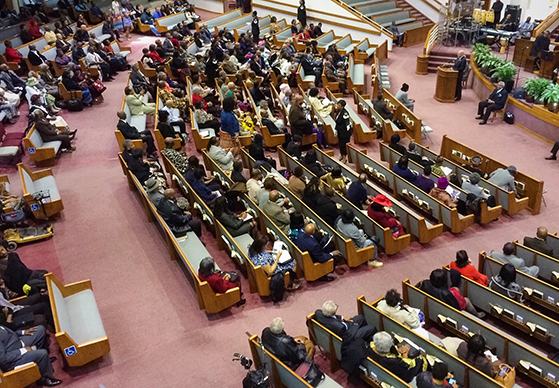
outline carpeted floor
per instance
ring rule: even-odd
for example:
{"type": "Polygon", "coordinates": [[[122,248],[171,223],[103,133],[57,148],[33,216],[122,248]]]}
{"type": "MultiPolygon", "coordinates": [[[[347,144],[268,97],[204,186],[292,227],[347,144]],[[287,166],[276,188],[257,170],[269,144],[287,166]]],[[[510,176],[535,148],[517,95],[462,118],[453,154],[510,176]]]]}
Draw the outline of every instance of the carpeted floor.
{"type": "MultiPolygon", "coordinates": [[[[410,85],[410,97],[416,99],[416,112],[434,131],[431,135],[434,144],[426,144],[438,151],[442,135],[446,134],[546,182],[547,205],[537,217],[527,212],[511,217],[505,215],[489,225],[474,225],[458,236],[447,233],[426,245],[415,243],[399,254],[389,257],[381,256],[384,267],[372,270],[361,268],[349,271],[333,282],[308,284],[277,306],[255,294],[249,294],[247,281],[243,280],[247,305],[210,316],[199,310],[191,280],[179,264],[171,261],[163,238],[155,224],[148,223],[135,193],[130,192],[116,157],[118,150],[114,135],[116,113],[121,105],[127,74],[121,74],[108,86],[103,103],[80,113],[62,113],[72,128],[80,128],[76,139],[77,151],[60,157],[53,169],[65,207],[62,218],[55,223],[56,234],[52,239],[19,248],[19,255],[30,268],[47,268],[66,283],[91,278],[112,351],[99,363],[81,368],[62,370],[61,356],[55,364],[56,377],[64,379],[64,386],[91,388],[102,384],[106,387],[238,387],[244,375],[243,367],[231,361],[233,352],[249,353],[246,332],[259,333],[276,315],[284,318],[289,335],[306,334],[305,316],[321,306],[326,299],[334,299],[340,306],[340,313],[347,315],[356,314],[356,298],[363,294],[372,301],[390,288],[401,289],[401,281],[407,277],[416,282],[427,276],[431,270],[453,260],[455,251],[465,248],[475,263],[480,250],[500,249],[506,241],[533,234],[538,226],[545,225],[552,231],[559,229],[556,217],[559,206],[557,171],[559,162],[543,161],[552,146],[521,129],[498,121],[482,127],[474,119],[478,100],[472,90],[464,90],[464,97],[460,103],[443,105],[434,100],[435,75],[415,76],[415,61],[423,46],[419,45],[408,49],[396,48],[386,62],[394,90],[405,81],[410,85]]],[[[205,230],[203,240],[221,268],[235,270],[231,260],[222,252],[217,251],[213,237],[205,230]]],[[[155,38],[134,35],[131,58],[136,61],[141,55],[141,49],[155,38]]],[[[21,183],[14,168],[5,168],[0,172],[8,174],[15,192],[21,192],[21,183]]],[[[357,386],[346,382],[345,373],[339,372],[333,376],[345,386],[357,386]]],[[[371,155],[379,160],[377,141],[368,146],[371,155]]],[[[10,130],[24,126],[23,119],[10,130]]],[[[190,143],[188,153],[194,152],[190,143]]]]}

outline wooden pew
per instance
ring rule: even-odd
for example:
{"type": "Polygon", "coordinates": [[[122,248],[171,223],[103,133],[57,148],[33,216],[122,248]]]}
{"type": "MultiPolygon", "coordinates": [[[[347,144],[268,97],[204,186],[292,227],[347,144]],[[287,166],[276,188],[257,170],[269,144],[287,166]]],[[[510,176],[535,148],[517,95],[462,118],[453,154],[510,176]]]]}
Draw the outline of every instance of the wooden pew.
{"type": "MultiPolygon", "coordinates": [[[[311,222],[316,225],[316,229],[324,235],[332,235],[337,249],[341,251],[342,255],[346,258],[347,263],[349,267],[357,267],[362,264],[375,257],[375,246],[371,246],[359,249],[357,249],[351,239],[346,239],[342,236],[332,227],[322,220],[317,214],[280,182],[276,181],[276,184],[281,195],[290,201],[290,206],[294,208],[305,216],[308,222],[311,222]]],[[[252,172],[255,160],[249,155],[247,151],[243,149],[244,158],[244,163],[252,172]]],[[[261,168],[264,177],[268,172],[262,166],[261,168]]]]}
{"type": "Polygon", "coordinates": [[[358,61],[353,58],[353,54],[349,54],[347,81],[349,91],[354,89],[361,93],[364,91],[364,64],[360,61],[358,61]]]}
{"type": "MultiPolygon", "coordinates": [[[[365,155],[360,157],[374,170],[365,167],[364,169],[372,179],[393,190],[394,195],[399,199],[402,198],[428,216],[443,223],[453,233],[459,233],[472,225],[475,221],[473,215],[461,215],[456,208],[452,209],[441,203],[418,188],[392,172],[392,171],[370,157],[365,155]],[[381,175],[373,171],[376,169],[381,175]]],[[[384,149],[381,142],[381,157],[384,149]]],[[[387,158],[391,157],[388,154],[387,158]]]]}
{"type": "MultiPolygon", "coordinates": [[[[528,208],[529,202],[529,197],[518,199],[515,197],[514,192],[510,192],[503,189],[482,178],[478,184],[481,187],[489,194],[495,197],[498,205],[501,205],[503,208],[509,215],[516,214],[523,210],[528,208]]],[[[455,174],[464,181],[471,173],[470,171],[453,161],[448,159],[444,158],[443,166],[450,169],[455,174]]],[[[416,148],[421,155],[431,160],[435,160],[439,155],[426,147],[421,145],[417,145],[416,148]]]]}
{"type": "Polygon", "coordinates": [[[354,97],[354,102],[358,108],[358,112],[365,115],[369,118],[369,126],[381,131],[383,136],[384,141],[388,142],[393,133],[401,134],[405,137],[405,130],[399,130],[392,121],[384,119],[379,113],[375,111],[372,100],[358,93],[357,90],[353,89],[354,97]]]}
{"type": "Polygon", "coordinates": [[[368,303],[363,295],[357,298],[358,313],[364,315],[367,323],[388,332],[392,335],[397,335],[404,338],[408,338],[414,343],[424,350],[426,354],[436,357],[447,364],[449,370],[453,371],[454,376],[458,383],[465,388],[483,387],[486,388],[502,388],[502,385],[460,359],[454,356],[430,340],[424,338],[409,329],[405,326],[384,314],[374,306],[383,298],[379,298],[372,303],[368,303]]]}
{"type": "Polygon", "coordinates": [[[199,262],[205,257],[210,256],[194,232],[190,232],[184,237],[177,238],[173,234],[153,204],[148,198],[144,189],[135,176],[129,172],[120,152],[119,157],[122,168],[129,181],[129,186],[131,190],[138,190],[141,202],[149,222],[157,221],[165,237],[167,248],[172,260],[179,260],[186,268],[193,280],[198,300],[199,308],[209,314],[219,312],[224,310],[239,302],[241,298],[239,286],[226,291],[228,292],[219,294],[214,293],[209,284],[205,281],[201,281],[198,275],[199,262]]]}
{"type": "Polygon", "coordinates": [[[559,252],[559,237],[557,236],[557,232],[556,232],[552,234],[548,234],[546,241],[549,246],[555,251],[553,252],[559,252]]]}
{"type": "MultiPolygon", "coordinates": [[[[261,130],[261,133],[263,137],[265,146],[268,147],[274,147],[285,142],[285,134],[271,135],[267,127],[262,124],[262,122],[258,106],[250,93],[249,88],[246,82],[247,81],[243,81],[244,93],[249,101],[253,109],[254,115],[252,120],[256,119],[257,123],[261,130]]],[[[241,141],[241,145],[246,146],[250,145],[251,141],[251,136],[240,136],[241,141]]],[[[272,114],[273,112],[273,107],[269,107],[272,114]]]]}
{"type": "Polygon", "coordinates": [[[516,371],[542,385],[551,388],[557,384],[546,378],[550,372],[554,376],[559,376],[559,364],[550,360],[546,354],[493,326],[489,325],[467,313],[456,310],[450,306],[424,292],[413,285],[406,278],[402,285],[404,302],[412,307],[419,308],[424,312],[426,320],[426,326],[436,326],[443,331],[467,341],[473,333],[480,334],[485,338],[487,347],[494,351],[496,356],[508,364],[516,368],[516,371]],[[537,372],[538,368],[542,371],[541,375],[537,372]]]}
{"type": "MultiPolygon", "coordinates": [[[[529,335],[538,340],[555,348],[559,348],[559,339],[556,335],[559,331],[559,322],[548,317],[534,310],[511,299],[507,298],[496,292],[467,278],[463,277],[461,292],[464,297],[468,297],[475,306],[493,317],[514,328],[529,335]],[[522,322],[518,321],[518,316],[522,316],[522,322]]],[[[447,265],[443,268],[448,272],[450,271],[449,266],[447,265]]]]}
{"type": "MultiPolygon", "coordinates": [[[[411,234],[407,234],[394,238],[389,228],[385,228],[370,218],[356,207],[343,196],[335,193],[334,201],[338,204],[338,207],[347,207],[352,208],[359,225],[363,227],[364,231],[369,235],[376,235],[380,240],[379,245],[384,248],[385,253],[388,255],[394,254],[409,246],[411,239],[411,234]]],[[[293,171],[298,166],[303,167],[304,175],[307,180],[312,178],[315,175],[307,169],[298,161],[297,161],[285,152],[282,147],[278,147],[278,153],[281,164],[289,170],[293,171]]]]}
{"type": "MultiPolygon", "coordinates": [[[[314,281],[332,272],[334,268],[334,260],[332,259],[325,263],[314,263],[307,252],[302,252],[269,218],[245,193],[241,197],[247,208],[249,207],[255,210],[258,214],[261,227],[263,232],[267,233],[273,241],[278,240],[282,241],[292,257],[297,261],[297,274],[300,276],[304,275],[306,281],[314,281]]],[[[216,165],[214,161],[207,155],[206,151],[202,151],[203,158],[206,168],[219,176],[222,182],[233,183],[228,175],[216,165]]]]}
{"type": "Polygon", "coordinates": [[[421,243],[428,243],[442,234],[444,227],[442,223],[433,223],[422,215],[410,207],[394,198],[390,192],[382,187],[390,187],[385,184],[377,185],[378,180],[386,182],[380,178],[390,176],[387,174],[382,174],[384,170],[380,170],[367,164],[368,159],[364,158],[365,153],[356,149],[353,145],[348,144],[348,154],[350,162],[354,163],[358,172],[363,172],[367,174],[371,180],[366,187],[371,195],[375,196],[379,194],[382,194],[391,199],[393,215],[400,221],[408,233],[412,235],[421,243]]]}
{"type": "Polygon", "coordinates": [[[513,242],[515,246],[515,255],[525,260],[525,264],[528,266],[533,265],[537,265],[540,269],[538,277],[554,285],[559,286],[559,260],[553,257],[545,255],[528,247],[521,244],[518,240],[514,240],[513,242]]]}
{"type": "Polygon", "coordinates": [[[16,369],[11,370],[6,372],[0,371],[0,388],[23,388],[29,386],[40,379],[41,375],[38,367],[36,363],[30,363],[16,369]]]}
{"type": "Polygon", "coordinates": [[[356,60],[358,60],[365,61],[375,53],[377,46],[378,45],[372,44],[369,42],[368,38],[365,38],[365,39],[361,41],[355,46],[354,47],[354,56],[356,60]]]}
{"type": "Polygon", "coordinates": [[[243,15],[241,8],[238,8],[210,19],[196,22],[195,25],[197,32],[203,24],[207,24],[209,31],[214,30],[215,26],[237,18],[243,15]]]}
{"type": "MultiPolygon", "coordinates": [[[[242,16],[232,19],[230,19],[217,25],[214,25],[214,30],[216,35],[218,34],[220,30],[222,30],[226,27],[231,31],[248,23],[251,23],[252,19],[252,15],[250,14],[243,14],[242,16]]],[[[210,29],[209,25],[208,28],[210,29]]]]}
{"type": "MultiPolygon", "coordinates": [[[[559,300],[559,288],[549,284],[525,273],[517,270],[516,273],[516,282],[522,287],[524,298],[530,301],[530,305],[536,305],[557,314],[559,313],[559,305],[557,304],[559,300]]],[[[490,279],[494,276],[498,275],[500,270],[505,264],[493,258],[484,251],[479,254],[478,268],[480,272],[484,274],[490,279]]]]}
{"type": "Polygon", "coordinates": [[[58,215],[64,208],[60,194],[56,184],[52,170],[50,168],[37,171],[31,171],[30,168],[19,162],[18,167],[19,176],[22,183],[22,187],[23,197],[28,207],[31,211],[35,219],[39,220],[58,215]],[[48,191],[50,197],[44,202],[39,203],[35,198],[34,194],[40,191],[48,191]]]}
{"type": "MultiPolygon", "coordinates": [[[[318,322],[315,318],[315,313],[307,315],[307,324],[309,336],[315,345],[319,346],[326,352],[325,354],[330,364],[330,371],[333,373],[340,369],[341,355],[342,338],[332,332],[318,322]]],[[[394,374],[374,361],[372,358],[369,357],[362,362],[360,369],[360,378],[373,387],[377,388],[382,387],[382,384],[387,384],[391,387],[398,388],[411,388],[411,386],[394,374]]]]}
{"type": "MultiPolygon", "coordinates": [[[[312,386],[306,382],[303,378],[299,376],[271,353],[262,346],[260,338],[256,335],[254,335],[249,338],[249,344],[254,362],[256,368],[266,368],[270,374],[275,387],[298,388],[310,388],[312,386]]],[[[319,385],[325,388],[339,388],[343,387],[325,373],[325,379],[319,385]]]]}
{"type": "MultiPolygon", "coordinates": [[[[489,207],[485,200],[481,205],[480,215],[477,217],[477,221],[481,224],[486,224],[498,219],[502,212],[502,206],[489,207]]],[[[383,155],[389,154],[389,166],[392,170],[393,167],[402,156],[402,155],[385,144],[381,142],[382,154],[383,155]]],[[[408,164],[408,168],[417,175],[421,175],[423,172],[423,167],[409,158],[408,164]]],[[[450,183],[450,186],[455,190],[460,192],[459,199],[466,202],[467,195],[468,193],[460,187],[450,183]]],[[[436,185],[438,179],[435,175],[431,175],[430,178],[436,185]]]]}
{"type": "MultiPolygon", "coordinates": [[[[502,168],[506,169],[508,166],[473,149],[463,144],[444,135],[441,145],[440,155],[456,163],[461,164],[469,161],[476,155],[482,158],[481,170],[486,173],[490,173],[494,171],[498,168],[502,168]]],[[[520,196],[529,198],[529,203],[528,208],[534,215],[540,213],[543,193],[543,188],[544,182],[518,171],[515,177],[517,191],[520,196]]]]}
{"type": "Polygon", "coordinates": [[[307,94],[305,92],[303,88],[299,84],[299,92],[303,97],[305,102],[309,107],[311,111],[311,115],[315,124],[324,131],[324,135],[327,143],[330,145],[334,145],[338,144],[338,139],[337,134],[335,131],[335,122],[332,116],[322,117],[320,114],[312,105],[307,94]]]}
{"type": "MultiPolygon", "coordinates": [[[[276,88],[272,85],[272,91],[274,99],[276,99],[279,108],[283,114],[285,126],[289,126],[289,112],[287,108],[283,102],[279,97],[279,93],[278,93],[276,88]]],[[[302,144],[303,146],[316,143],[317,139],[317,134],[313,133],[314,134],[306,135],[302,135],[302,144]]]]}
{"type": "Polygon", "coordinates": [[[422,140],[421,135],[422,121],[416,114],[412,112],[399,101],[384,87],[382,90],[384,100],[388,108],[393,111],[394,115],[393,120],[400,120],[406,127],[407,136],[415,143],[420,144],[422,140]]]}

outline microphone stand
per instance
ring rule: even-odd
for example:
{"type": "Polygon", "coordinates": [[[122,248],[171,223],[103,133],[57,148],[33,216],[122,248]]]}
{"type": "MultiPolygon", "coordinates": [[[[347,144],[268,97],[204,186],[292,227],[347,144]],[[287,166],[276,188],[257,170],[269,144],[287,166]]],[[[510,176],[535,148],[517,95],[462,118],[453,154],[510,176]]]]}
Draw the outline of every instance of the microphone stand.
{"type": "Polygon", "coordinates": [[[520,63],[518,67],[515,83],[515,90],[518,86],[518,82],[520,77],[520,72],[522,68],[524,56],[525,51],[529,48],[528,47],[524,47],[521,51],[521,59],[520,63]]]}

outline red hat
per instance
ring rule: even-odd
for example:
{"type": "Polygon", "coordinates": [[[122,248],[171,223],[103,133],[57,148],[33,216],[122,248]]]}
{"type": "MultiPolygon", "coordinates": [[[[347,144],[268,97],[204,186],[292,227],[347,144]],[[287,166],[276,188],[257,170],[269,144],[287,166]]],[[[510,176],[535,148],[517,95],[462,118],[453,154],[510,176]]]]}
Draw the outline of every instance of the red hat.
{"type": "Polygon", "coordinates": [[[385,195],[379,194],[373,199],[373,203],[374,202],[381,205],[382,206],[387,207],[391,207],[392,205],[392,203],[389,198],[388,199],[385,195]]]}

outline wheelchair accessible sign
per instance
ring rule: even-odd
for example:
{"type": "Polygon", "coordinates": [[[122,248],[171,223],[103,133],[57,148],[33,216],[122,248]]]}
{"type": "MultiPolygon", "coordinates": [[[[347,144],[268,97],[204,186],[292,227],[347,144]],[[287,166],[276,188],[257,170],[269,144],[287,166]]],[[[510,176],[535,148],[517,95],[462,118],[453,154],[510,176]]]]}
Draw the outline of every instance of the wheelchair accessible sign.
{"type": "Polygon", "coordinates": [[[70,346],[72,347],[65,348],[64,351],[66,357],[72,356],[73,355],[77,353],[76,347],[74,346],[70,346]]]}

